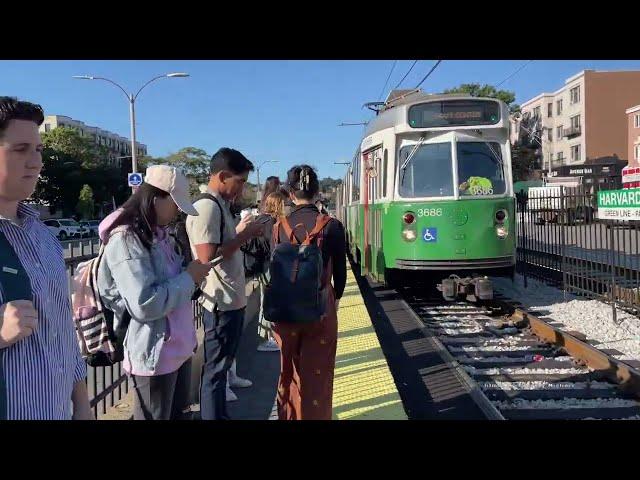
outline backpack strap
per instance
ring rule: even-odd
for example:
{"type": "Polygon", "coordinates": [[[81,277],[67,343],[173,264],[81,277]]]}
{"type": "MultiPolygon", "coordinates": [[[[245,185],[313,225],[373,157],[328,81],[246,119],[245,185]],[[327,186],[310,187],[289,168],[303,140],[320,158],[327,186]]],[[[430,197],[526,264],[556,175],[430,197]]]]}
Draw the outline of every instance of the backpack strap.
{"type": "Polygon", "coordinates": [[[221,216],[220,227],[220,239],[221,245],[223,242],[223,235],[225,226],[225,222],[224,213],[222,206],[217,198],[213,195],[209,193],[203,193],[196,197],[194,203],[200,200],[205,199],[212,201],[217,205],[220,211],[221,216]]]}
{"type": "MultiPolygon", "coordinates": [[[[301,223],[292,228],[287,218],[283,216],[278,220],[277,225],[281,225],[287,237],[290,242],[295,245],[299,245],[300,243],[296,237],[294,232],[299,226],[305,226],[301,223]]],[[[279,239],[279,230],[277,233],[279,239]]],[[[274,230],[275,233],[275,227],[274,230]]]]}
{"type": "Polygon", "coordinates": [[[301,245],[310,245],[315,239],[319,235],[329,222],[331,219],[331,217],[325,214],[320,214],[317,218],[316,223],[312,231],[308,233],[305,239],[301,245]]]}
{"type": "MultiPolygon", "coordinates": [[[[29,300],[33,301],[33,295],[32,286],[29,278],[23,265],[14,249],[2,231],[0,231],[0,265],[3,269],[0,273],[0,289],[2,293],[1,303],[5,304],[11,301],[20,300],[29,300]]],[[[7,410],[7,389],[2,358],[6,349],[0,349],[0,420],[6,420],[8,415],[7,410]]]]}

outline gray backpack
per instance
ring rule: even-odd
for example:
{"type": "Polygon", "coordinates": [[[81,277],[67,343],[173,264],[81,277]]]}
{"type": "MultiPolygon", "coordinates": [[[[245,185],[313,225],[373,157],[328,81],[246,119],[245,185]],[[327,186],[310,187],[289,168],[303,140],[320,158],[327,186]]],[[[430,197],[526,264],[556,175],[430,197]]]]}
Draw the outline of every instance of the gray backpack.
{"type": "Polygon", "coordinates": [[[307,233],[301,244],[294,235],[294,230],[304,225],[299,224],[292,228],[284,216],[274,225],[273,234],[274,247],[269,268],[270,282],[266,287],[263,307],[265,319],[270,322],[297,323],[311,323],[319,321],[325,312],[327,299],[325,286],[326,280],[323,270],[323,262],[321,246],[323,237],[321,233],[331,219],[328,215],[319,215],[312,231],[307,233]],[[279,228],[281,224],[289,241],[280,243],[279,238],[279,228]]]}

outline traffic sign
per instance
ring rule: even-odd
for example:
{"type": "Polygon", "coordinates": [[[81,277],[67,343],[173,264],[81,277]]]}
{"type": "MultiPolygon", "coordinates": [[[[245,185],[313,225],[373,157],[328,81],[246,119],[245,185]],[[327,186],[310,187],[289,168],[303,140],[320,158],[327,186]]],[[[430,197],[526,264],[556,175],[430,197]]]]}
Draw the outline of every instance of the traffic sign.
{"type": "Polygon", "coordinates": [[[142,174],[138,173],[129,173],[128,176],[128,183],[129,187],[136,187],[140,186],[143,182],[143,179],[142,174]]]}
{"type": "Polygon", "coordinates": [[[598,192],[598,219],[632,220],[640,220],[640,188],[634,189],[612,190],[602,190],[598,192]]]}

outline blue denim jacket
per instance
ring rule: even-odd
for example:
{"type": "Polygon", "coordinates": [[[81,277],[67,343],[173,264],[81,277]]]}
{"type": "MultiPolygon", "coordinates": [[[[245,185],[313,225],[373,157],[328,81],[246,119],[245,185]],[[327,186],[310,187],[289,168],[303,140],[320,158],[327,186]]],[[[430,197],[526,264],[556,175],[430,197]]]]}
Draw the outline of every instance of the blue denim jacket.
{"type": "Polygon", "coordinates": [[[105,305],[115,312],[115,324],[120,321],[126,308],[132,316],[124,342],[133,370],[153,374],[163,345],[168,324],[167,313],[191,299],[196,287],[190,275],[185,271],[169,279],[165,257],[157,240],[148,251],[136,235],[128,231],[113,233],[106,244],[103,257],[98,270],[97,282],[99,292],[105,305]]]}

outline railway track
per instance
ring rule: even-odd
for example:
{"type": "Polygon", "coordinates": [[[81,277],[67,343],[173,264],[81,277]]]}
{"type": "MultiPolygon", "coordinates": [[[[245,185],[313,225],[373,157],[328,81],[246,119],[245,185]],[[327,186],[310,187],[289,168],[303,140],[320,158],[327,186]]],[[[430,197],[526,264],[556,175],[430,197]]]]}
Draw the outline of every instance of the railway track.
{"type": "Polygon", "coordinates": [[[527,419],[640,419],[640,371],[589,345],[581,334],[574,332],[564,332],[516,307],[511,302],[501,299],[474,304],[466,301],[447,302],[435,297],[427,297],[415,290],[404,289],[400,293],[416,315],[424,323],[427,332],[443,344],[455,363],[465,372],[476,395],[476,403],[484,403],[483,409],[489,418],[522,420],[527,419]]]}

